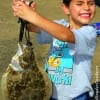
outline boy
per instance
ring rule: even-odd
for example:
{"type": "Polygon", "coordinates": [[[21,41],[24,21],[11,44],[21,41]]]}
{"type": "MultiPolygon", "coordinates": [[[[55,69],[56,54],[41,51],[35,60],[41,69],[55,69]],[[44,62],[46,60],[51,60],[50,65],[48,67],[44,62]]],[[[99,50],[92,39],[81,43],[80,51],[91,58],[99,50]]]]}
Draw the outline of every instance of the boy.
{"type": "Polygon", "coordinates": [[[46,62],[45,67],[51,80],[53,84],[53,92],[50,100],[89,100],[89,95],[92,96],[93,94],[93,90],[91,86],[91,62],[94,54],[96,43],[96,31],[93,27],[88,25],[88,23],[92,20],[95,15],[96,8],[95,1],[93,0],[63,0],[62,7],[62,9],[67,16],[68,14],[69,21],[63,20],[56,20],[53,22],[42,16],[36,12],[35,7],[35,3],[31,4],[31,8],[22,1],[17,1],[13,0],[13,7],[12,5],[14,16],[20,17],[32,24],[28,25],[30,26],[30,30],[36,32],[37,34],[37,40],[41,43],[50,43],[51,45],[46,62]]]}

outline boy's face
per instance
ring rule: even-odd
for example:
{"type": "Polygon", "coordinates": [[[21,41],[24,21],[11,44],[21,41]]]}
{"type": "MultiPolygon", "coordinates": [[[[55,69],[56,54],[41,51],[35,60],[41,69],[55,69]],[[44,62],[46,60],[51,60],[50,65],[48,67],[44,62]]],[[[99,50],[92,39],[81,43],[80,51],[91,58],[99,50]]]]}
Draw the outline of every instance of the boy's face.
{"type": "Polygon", "coordinates": [[[93,18],[95,14],[95,8],[96,10],[95,5],[95,4],[94,0],[71,0],[69,7],[67,7],[69,14],[69,21],[74,24],[81,26],[85,24],[88,24],[93,18]]]}

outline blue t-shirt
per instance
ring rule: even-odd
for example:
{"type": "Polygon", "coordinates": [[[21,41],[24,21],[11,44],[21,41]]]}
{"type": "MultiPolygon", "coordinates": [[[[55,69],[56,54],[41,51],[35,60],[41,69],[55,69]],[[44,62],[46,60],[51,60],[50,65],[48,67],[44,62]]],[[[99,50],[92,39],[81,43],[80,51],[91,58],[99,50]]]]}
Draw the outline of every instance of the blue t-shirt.
{"type": "MultiPolygon", "coordinates": [[[[91,64],[92,58],[94,54],[96,43],[96,31],[92,26],[86,25],[88,26],[83,26],[79,29],[72,29],[73,34],[74,32],[75,40],[75,44],[70,43],[61,41],[53,37],[49,34],[42,30],[41,30],[40,34],[37,34],[37,39],[39,43],[50,43],[51,45],[46,62],[45,67],[45,68],[48,72],[48,74],[53,84],[53,92],[52,97],[57,99],[60,100],[71,100],[76,97],[85,92],[89,91],[90,96],[94,95],[93,94],[93,90],[91,86],[91,64]]],[[[63,25],[67,27],[69,26],[69,24],[66,20],[62,19],[63,20],[56,20],[55,22],[63,25]]]]}

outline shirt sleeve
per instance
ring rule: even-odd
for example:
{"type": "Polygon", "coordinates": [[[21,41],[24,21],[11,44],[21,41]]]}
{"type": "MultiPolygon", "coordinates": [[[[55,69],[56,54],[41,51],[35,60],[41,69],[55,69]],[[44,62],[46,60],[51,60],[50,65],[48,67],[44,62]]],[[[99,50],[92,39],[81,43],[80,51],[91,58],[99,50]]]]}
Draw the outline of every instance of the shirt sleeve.
{"type": "Polygon", "coordinates": [[[42,30],[40,32],[36,34],[36,38],[38,42],[42,44],[47,43],[51,43],[52,41],[52,36],[46,32],[42,30]]]}
{"type": "Polygon", "coordinates": [[[80,55],[84,55],[93,56],[94,54],[94,52],[96,44],[96,30],[91,26],[83,26],[83,27],[77,30],[73,30],[73,31],[75,38],[75,49],[76,53],[80,55]]]}

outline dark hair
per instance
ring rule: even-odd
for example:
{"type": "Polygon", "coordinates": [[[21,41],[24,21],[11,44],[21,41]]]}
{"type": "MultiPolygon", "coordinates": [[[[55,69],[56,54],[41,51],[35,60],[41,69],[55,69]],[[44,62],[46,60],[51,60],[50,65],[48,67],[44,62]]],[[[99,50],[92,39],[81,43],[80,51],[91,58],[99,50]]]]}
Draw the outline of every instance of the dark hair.
{"type": "MultiPolygon", "coordinates": [[[[63,2],[66,6],[70,6],[69,5],[71,1],[72,0],[63,0],[63,2]]],[[[100,0],[95,0],[95,4],[99,7],[100,7],[100,0]]]]}
{"type": "Polygon", "coordinates": [[[71,1],[72,0],[63,0],[63,2],[66,6],[70,6],[69,5],[71,1]]]}
{"type": "Polygon", "coordinates": [[[95,4],[99,7],[100,7],[100,0],[95,0],[95,4]]]}

